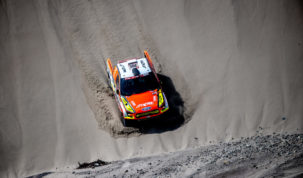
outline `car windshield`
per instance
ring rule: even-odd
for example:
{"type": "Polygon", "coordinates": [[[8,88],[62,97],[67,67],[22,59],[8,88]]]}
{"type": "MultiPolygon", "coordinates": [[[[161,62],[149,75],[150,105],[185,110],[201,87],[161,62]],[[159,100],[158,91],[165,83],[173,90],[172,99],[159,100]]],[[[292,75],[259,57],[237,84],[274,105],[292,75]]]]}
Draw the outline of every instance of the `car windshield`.
{"type": "Polygon", "coordinates": [[[133,94],[143,93],[144,92],[157,89],[160,87],[158,82],[155,76],[151,71],[148,75],[142,77],[138,77],[133,79],[126,79],[122,78],[121,80],[120,87],[121,95],[128,96],[132,95],[133,94]]]}

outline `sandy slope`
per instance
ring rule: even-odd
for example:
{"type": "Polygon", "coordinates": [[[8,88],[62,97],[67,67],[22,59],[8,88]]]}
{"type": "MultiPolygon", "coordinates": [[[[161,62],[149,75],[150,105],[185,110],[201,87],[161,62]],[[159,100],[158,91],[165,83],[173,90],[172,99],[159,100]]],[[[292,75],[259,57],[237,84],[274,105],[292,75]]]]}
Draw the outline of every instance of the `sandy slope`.
{"type": "Polygon", "coordinates": [[[23,176],[72,165],[79,161],[90,161],[100,158],[110,161],[138,156],[143,156],[184,149],[209,144],[209,141],[216,142],[254,135],[260,126],[268,133],[277,132],[303,132],[303,98],[303,30],[302,5],[300,1],[273,0],[265,1],[130,1],[45,1],[32,0],[26,1],[8,1],[2,0],[0,12],[0,134],[0,173],[5,176],[23,176]],[[173,113],[167,116],[168,120],[162,126],[159,122],[139,128],[124,128],[119,121],[116,106],[106,85],[106,76],[104,72],[104,60],[109,56],[113,61],[133,57],[140,57],[144,48],[149,51],[166,85],[173,113]]]}
{"type": "Polygon", "coordinates": [[[85,169],[59,171],[55,172],[48,172],[35,176],[56,177],[145,177],[195,177],[199,178],[206,177],[220,178],[229,177],[249,177],[253,178],[258,177],[299,177],[303,177],[303,135],[296,134],[292,135],[268,135],[264,136],[263,134],[227,143],[221,143],[216,145],[206,146],[198,148],[155,156],[139,158],[135,158],[107,163],[103,166],[99,166],[95,163],[97,167],[85,169]]]}

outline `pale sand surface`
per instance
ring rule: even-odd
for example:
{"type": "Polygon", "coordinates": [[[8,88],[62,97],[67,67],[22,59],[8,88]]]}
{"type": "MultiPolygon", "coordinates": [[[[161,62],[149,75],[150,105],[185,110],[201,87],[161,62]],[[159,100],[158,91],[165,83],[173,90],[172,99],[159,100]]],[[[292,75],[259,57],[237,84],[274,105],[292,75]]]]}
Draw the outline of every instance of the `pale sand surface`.
{"type": "Polygon", "coordinates": [[[186,149],[217,142],[255,135],[259,127],[264,128],[263,133],[303,133],[303,4],[299,1],[274,0],[262,1],[159,1],[89,1],[3,0],[0,3],[0,165],[0,177],[22,177],[42,172],[76,166],[76,162],[91,161],[99,158],[108,161],[152,155],[186,149]],[[142,56],[145,49],[149,51],[157,69],[164,77],[168,87],[169,98],[173,112],[162,127],[160,121],[154,125],[141,128],[124,128],[119,120],[117,107],[107,87],[104,60],[109,57],[115,62],[122,59],[142,56]]]}
{"type": "Polygon", "coordinates": [[[278,134],[270,135],[266,135],[258,134],[258,135],[236,141],[207,146],[203,146],[195,149],[188,149],[184,151],[178,151],[171,153],[167,153],[154,156],[139,158],[135,158],[104,163],[100,166],[101,162],[91,164],[94,168],[77,169],[43,173],[35,176],[56,177],[145,177],[195,177],[199,178],[204,177],[210,178],[243,177],[247,178],[249,177],[253,178],[260,177],[264,178],[281,177],[292,177],[301,178],[303,175],[303,134],[283,135],[278,134]]]}

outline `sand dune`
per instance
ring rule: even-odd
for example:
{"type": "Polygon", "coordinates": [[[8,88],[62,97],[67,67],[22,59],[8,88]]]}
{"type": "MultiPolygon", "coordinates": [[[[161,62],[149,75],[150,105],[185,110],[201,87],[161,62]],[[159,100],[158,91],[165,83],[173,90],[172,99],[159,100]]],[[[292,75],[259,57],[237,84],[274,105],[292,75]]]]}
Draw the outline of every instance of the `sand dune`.
{"type": "Polygon", "coordinates": [[[94,163],[90,163],[91,168],[85,168],[71,169],[62,171],[48,172],[34,176],[57,177],[145,177],[208,177],[213,178],[220,177],[249,177],[253,178],[258,177],[266,178],[277,177],[302,177],[303,173],[303,139],[302,134],[285,135],[275,134],[265,136],[259,135],[231,142],[205,146],[199,148],[186,150],[146,157],[129,159],[110,162],[102,162],[99,160],[98,164],[94,163]]]}
{"type": "Polygon", "coordinates": [[[157,1],[75,1],[1,0],[0,17],[0,154],[1,161],[0,166],[1,177],[17,177],[31,175],[49,170],[62,169],[73,166],[79,161],[92,161],[99,158],[108,161],[124,159],[139,156],[146,156],[186,149],[232,139],[254,135],[260,127],[264,128],[264,133],[302,133],[303,129],[303,32],[302,3],[298,1],[275,0],[261,1],[197,1],[193,0],[157,1]],[[167,116],[165,121],[139,127],[124,128],[120,122],[115,103],[107,86],[104,61],[109,57],[115,62],[122,59],[142,56],[145,49],[149,51],[158,71],[161,75],[168,93],[173,112],[167,116]]]}

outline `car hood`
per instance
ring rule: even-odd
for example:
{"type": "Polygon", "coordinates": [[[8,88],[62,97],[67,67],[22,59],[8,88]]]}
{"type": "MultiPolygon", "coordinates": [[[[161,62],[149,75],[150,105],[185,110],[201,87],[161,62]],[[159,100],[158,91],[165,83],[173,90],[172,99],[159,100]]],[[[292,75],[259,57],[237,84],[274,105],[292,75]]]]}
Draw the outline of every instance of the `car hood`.
{"type": "Polygon", "coordinates": [[[126,96],[126,98],[135,111],[136,113],[140,113],[150,111],[157,109],[158,109],[158,90],[156,89],[152,91],[147,91],[143,93],[135,94],[130,96],[126,96]]]}

